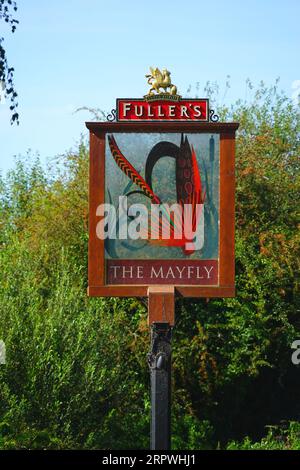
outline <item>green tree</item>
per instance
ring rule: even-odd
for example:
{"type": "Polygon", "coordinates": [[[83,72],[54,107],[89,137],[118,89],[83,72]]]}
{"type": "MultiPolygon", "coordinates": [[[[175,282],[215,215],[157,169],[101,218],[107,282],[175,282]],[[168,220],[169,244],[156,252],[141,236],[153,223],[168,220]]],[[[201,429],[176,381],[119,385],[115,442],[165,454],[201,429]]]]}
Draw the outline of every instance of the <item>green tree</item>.
{"type": "MultiPolygon", "coordinates": [[[[0,231],[0,338],[6,342],[6,365],[0,367],[0,446],[4,448],[146,448],[149,443],[149,375],[146,358],[149,347],[149,335],[146,310],[137,299],[86,298],[87,275],[88,148],[82,140],[75,151],[67,154],[46,172],[32,158],[19,160],[14,170],[0,183],[1,220],[0,231]]],[[[209,300],[178,299],[176,307],[177,322],[173,342],[173,448],[298,448],[300,369],[291,363],[291,343],[299,337],[299,185],[300,109],[275,87],[267,87],[262,83],[253,93],[251,102],[236,102],[231,108],[219,107],[218,111],[222,119],[240,121],[236,150],[236,278],[237,298],[209,300]],[[264,437],[267,424],[279,429],[264,437]],[[279,428],[282,420],[291,421],[284,429],[279,428]]]]}

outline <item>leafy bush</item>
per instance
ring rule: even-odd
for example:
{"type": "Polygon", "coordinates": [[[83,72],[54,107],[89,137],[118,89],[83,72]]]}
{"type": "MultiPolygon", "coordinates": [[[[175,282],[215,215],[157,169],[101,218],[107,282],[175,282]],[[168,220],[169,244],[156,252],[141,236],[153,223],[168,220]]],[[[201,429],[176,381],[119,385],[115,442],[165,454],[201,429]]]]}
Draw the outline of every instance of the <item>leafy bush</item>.
{"type": "MultiPolygon", "coordinates": [[[[86,297],[88,149],[81,141],[77,151],[68,154],[46,171],[30,157],[18,160],[15,169],[0,181],[1,216],[0,233],[0,312],[0,338],[6,342],[7,365],[0,366],[0,447],[5,448],[93,448],[114,449],[147,448],[149,444],[149,374],[146,361],[149,341],[145,307],[136,299],[90,299],[86,297]]],[[[233,119],[241,122],[237,140],[237,192],[236,273],[237,295],[235,299],[193,300],[178,300],[176,307],[177,322],[173,343],[173,449],[229,448],[298,448],[300,409],[298,397],[300,385],[299,368],[291,364],[291,344],[299,335],[299,302],[297,276],[299,259],[298,209],[299,205],[299,110],[275,88],[267,89],[262,83],[250,104],[239,102],[230,109],[223,108],[218,111],[224,119],[233,119]],[[292,422],[287,428],[275,428],[283,420],[292,422]],[[275,425],[264,438],[265,425],[275,425]]]]}
{"type": "Polygon", "coordinates": [[[242,443],[232,442],[227,445],[227,450],[300,450],[300,422],[291,422],[286,426],[268,426],[269,430],[266,437],[265,437],[259,442],[254,443],[247,436],[242,443]]]}

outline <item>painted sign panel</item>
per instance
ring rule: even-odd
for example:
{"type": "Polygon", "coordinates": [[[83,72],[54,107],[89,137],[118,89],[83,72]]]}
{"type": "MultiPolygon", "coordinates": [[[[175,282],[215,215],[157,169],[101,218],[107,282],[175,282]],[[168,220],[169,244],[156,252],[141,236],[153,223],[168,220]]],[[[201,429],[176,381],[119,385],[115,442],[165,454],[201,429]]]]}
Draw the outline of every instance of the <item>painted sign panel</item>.
{"type": "Polygon", "coordinates": [[[167,284],[175,286],[177,295],[191,297],[230,297],[235,295],[234,278],[234,190],[235,174],[234,167],[235,133],[239,123],[191,122],[87,122],[90,133],[89,237],[89,283],[88,292],[90,296],[126,296],[147,297],[149,285],[167,284]]]}
{"type": "Polygon", "coordinates": [[[219,134],[200,133],[113,133],[106,136],[105,153],[105,194],[106,212],[102,212],[103,217],[99,223],[98,231],[104,233],[105,240],[106,280],[107,284],[175,284],[218,285],[219,231],[219,134]]]}

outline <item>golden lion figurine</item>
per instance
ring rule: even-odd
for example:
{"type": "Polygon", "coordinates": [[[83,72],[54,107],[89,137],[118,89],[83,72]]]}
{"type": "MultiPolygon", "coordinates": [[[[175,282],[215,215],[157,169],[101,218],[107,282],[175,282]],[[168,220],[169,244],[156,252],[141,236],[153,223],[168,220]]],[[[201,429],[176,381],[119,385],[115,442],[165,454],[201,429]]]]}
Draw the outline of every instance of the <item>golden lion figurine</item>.
{"type": "Polygon", "coordinates": [[[171,83],[170,72],[164,68],[160,71],[157,67],[155,68],[150,67],[151,75],[147,74],[146,76],[148,83],[151,87],[147,94],[148,96],[153,94],[155,90],[158,94],[167,93],[173,95],[177,95],[177,87],[171,83]],[[161,87],[164,91],[160,91],[161,87]],[[170,90],[168,93],[168,87],[170,90]]]}

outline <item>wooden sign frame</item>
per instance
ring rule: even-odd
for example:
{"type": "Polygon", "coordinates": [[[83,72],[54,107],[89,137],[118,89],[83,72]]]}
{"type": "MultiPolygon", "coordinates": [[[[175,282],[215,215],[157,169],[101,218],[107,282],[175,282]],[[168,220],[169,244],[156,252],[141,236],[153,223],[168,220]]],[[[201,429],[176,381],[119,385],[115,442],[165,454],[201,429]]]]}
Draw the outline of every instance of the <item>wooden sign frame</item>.
{"type": "Polygon", "coordinates": [[[97,296],[140,297],[148,297],[148,285],[110,285],[105,282],[105,264],[104,241],[96,237],[96,227],[98,220],[96,216],[96,208],[105,201],[105,138],[107,133],[121,132],[130,133],[159,133],[163,132],[174,133],[214,133],[220,135],[220,197],[219,220],[219,286],[174,285],[177,296],[190,297],[233,297],[235,293],[234,233],[235,211],[235,133],[239,125],[238,123],[165,122],[87,122],[86,125],[90,132],[90,157],[89,216],[88,296],[97,296]]]}

